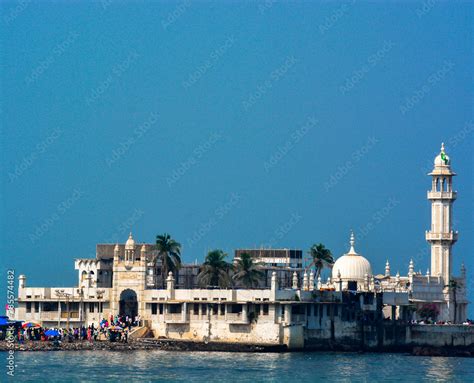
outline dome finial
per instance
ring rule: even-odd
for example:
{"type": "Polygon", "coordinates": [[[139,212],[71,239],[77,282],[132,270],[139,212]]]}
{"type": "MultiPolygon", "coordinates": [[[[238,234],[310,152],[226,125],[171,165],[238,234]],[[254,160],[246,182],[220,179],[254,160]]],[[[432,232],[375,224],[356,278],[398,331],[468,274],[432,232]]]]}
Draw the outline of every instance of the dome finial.
{"type": "Polygon", "coordinates": [[[445,151],[444,142],[442,142],[441,145],[441,152],[444,153],[445,151]]]}
{"type": "Polygon", "coordinates": [[[349,254],[356,254],[354,247],[355,243],[355,238],[353,230],[351,228],[350,243],[350,247],[349,254]]]}

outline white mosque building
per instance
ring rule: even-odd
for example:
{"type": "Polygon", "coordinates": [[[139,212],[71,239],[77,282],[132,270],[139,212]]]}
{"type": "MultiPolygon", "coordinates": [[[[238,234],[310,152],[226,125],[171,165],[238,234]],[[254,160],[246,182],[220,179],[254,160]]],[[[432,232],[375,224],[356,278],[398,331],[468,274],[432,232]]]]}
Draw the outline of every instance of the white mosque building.
{"type": "MultiPolygon", "coordinates": [[[[78,273],[78,282],[73,288],[28,287],[24,275],[19,276],[18,306],[15,311],[17,319],[38,321],[45,326],[76,326],[92,324],[112,315],[140,316],[142,325],[157,337],[206,341],[285,345],[290,348],[301,348],[307,345],[356,339],[378,345],[401,341],[394,338],[386,339],[377,335],[385,320],[405,322],[420,318],[418,311],[428,303],[440,312],[432,319],[455,323],[463,323],[467,317],[466,271],[463,265],[460,276],[454,276],[452,268],[452,248],[459,234],[452,229],[452,207],[457,195],[452,188],[453,172],[443,144],[440,153],[435,159],[433,171],[429,174],[432,178],[431,189],[427,195],[432,204],[431,227],[426,233],[426,240],[431,244],[431,269],[424,274],[415,271],[414,262],[409,263],[407,276],[392,275],[388,260],[383,274],[375,274],[369,261],[355,250],[355,234],[351,234],[349,251],[336,260],[329,278],[324,284],[319,277],[316,282],[313,271],[308,274],[301,266],[299,256],[290,275],[292,286],[284,283],[274,259],[268,270],[270,282],[261,288],[202,289],[192,284],[199,270],[199,265],[186,265],[175,275],[169,274],[166,280],[158,283],[159,270],[153,244],[137,244],[131,234],[125,244],[98,244],[96,259],[76,259],[75,266],[78,273]],[[372,326],[367,339],[359,318],[372,326]]],[[[455,335],[463,342],[474,341],[474,326],[467,336],[465,330],[453,327],[452,331],[437,338],[451,340],[455,335]]],[[[412,328],[407,327],[404,342],[412,342],[412,328]]],[[[432,341],[432,333],[420,333],[424,343],[432,341]]],[[[282,259],[291,255],[284,250],[282,259]]]]}

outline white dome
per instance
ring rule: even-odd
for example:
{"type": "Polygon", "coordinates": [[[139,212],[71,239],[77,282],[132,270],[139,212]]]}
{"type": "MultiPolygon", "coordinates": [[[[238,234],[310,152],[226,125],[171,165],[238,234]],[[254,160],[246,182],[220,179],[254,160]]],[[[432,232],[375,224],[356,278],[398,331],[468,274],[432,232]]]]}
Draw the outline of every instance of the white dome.
{"type": "Polygon", "coordinates": [[[450,164],[450,160],[449,156],[445,153],[444,144],[445,143],[442,143],[441,150],[440,154],[439,154],[435,157],[434,164],[436,167],[441,166],[449,166],[450,164]]]}
{"type": "Polygon", "coordinates": [[[370,262],[365,258],[359,254],[357,254],[354,248],[354,244],[355,242],[353,233],[351,233],[351,238],[350,243],[351,247],[348,253],[337,259],[332,268],[332,277],[333,281],[337,281],[340,277],[344,281],[365,281],[366,275],[371,276],[372,272],[370,262]]]}
{"type": "Polygon", "coordinates": [[[337,259],[333,267],[332,272],[332,277],[333,281],[337,281],[339,279],[339,275],[342,280],[349,281],[365,281],[366,275],[372,276],[371,265],[367,259],[360,255],[356,255],[346,254],[337,259]]]}
{"type": "Polygon", "coordinates": [[[133,238],[132,233],[130,233],[129,236],[128,240],[126,241],[125,248],[128,249],[134,249],[135,247],[135,242],[133,238]]]}

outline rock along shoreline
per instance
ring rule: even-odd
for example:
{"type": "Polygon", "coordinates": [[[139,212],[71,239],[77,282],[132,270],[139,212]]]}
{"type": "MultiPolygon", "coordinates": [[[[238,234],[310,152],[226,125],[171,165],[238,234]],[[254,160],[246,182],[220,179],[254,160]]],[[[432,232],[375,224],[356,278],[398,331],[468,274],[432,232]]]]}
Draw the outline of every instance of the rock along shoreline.
{"type": "Polygon", "coordinates": [[[38,352],[45,351],[108,351],[127,352],[139,350],[156,350],[189,352],[200,351],[207,352],[211,351],[216,352],[257,352],[261,353],[276,352],[357,352],[402,353],[410,354],[416,356],[437,356],[470,357],[474,357],[474,349],[471,347],[456,347],[448,346],[444,347],[418,346],[414,346],[392,347],[380,349],[363,349],[352,347],[339,346],[327,347],[327,345],[319,347],[315,346],[308,348],[297,350],[288,350],[286,346],[282,345],[263,345],[237,344],[213,342],[208,343],[188,341],[164,339],[154,339],[147,339],[131,340],[127,343],[104,341],[89,342],[85,341],[63,342],[56,344],[52,342],[32,341],[28,341],[22,344],[16,343],[13,346],[5,341],[0,341],[0,351],[38,352]]]}

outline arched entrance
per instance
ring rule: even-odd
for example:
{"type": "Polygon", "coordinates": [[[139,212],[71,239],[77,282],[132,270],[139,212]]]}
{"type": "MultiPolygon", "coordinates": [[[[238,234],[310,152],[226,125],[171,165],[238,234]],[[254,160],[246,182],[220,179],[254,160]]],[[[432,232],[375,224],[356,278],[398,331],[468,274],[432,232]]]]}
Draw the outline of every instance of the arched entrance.
{"type": "Polygon", "coordinates": [[[123,316],[127,316],[134,318],[138,313],[138,305],[137,296],[136,292],[130,289],[126,289],[120,294],[119,309],[119,315],[123,316]]]}

